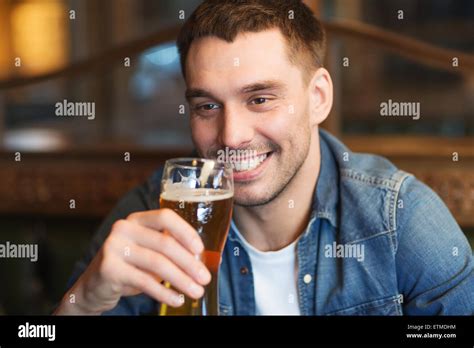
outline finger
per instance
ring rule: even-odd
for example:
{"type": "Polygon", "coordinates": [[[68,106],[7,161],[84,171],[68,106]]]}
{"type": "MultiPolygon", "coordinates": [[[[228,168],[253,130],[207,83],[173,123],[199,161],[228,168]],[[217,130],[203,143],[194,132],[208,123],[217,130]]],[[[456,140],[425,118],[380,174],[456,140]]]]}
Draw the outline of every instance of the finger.
{"type": "Polygon", "coordinates": [[[185,273],[165,256],[161,254],[140,246],[138,245],[132,245],[129,254],[126,258],[127,262],[128,262],[142,270],[155,274],[163,280],[167,281],[176,289],[195,299],[199,299],[204,293],[204,288],[185,273]]]}
{"type": "Polygon", "coordinates": [[[208,284],[211,279],[211,274],[202,262],[198,259],[178,242],[173,236],[155,231],[141,225],[126,221],[125,223],[133,225],[133,226],[127,229],[128,237],[133,239],[134,242],[142,247],[150,249],[162,254],[168,258],[172,262],[191,277],[197,282],[203,285],[208,284]]]}
{"type": "Polygon", "coordinates": [[[182,305],[183,301],[182,296],[175,291],[166,287],[158,282],[153,276],[141,270],[126,263],[120,266],[122,267],[121,277],[124,284],[140,290],[141,291],[161,303],[165,303],[173,307],[178,307],[182,305]]]}
{"type": "Polygon", "coordinates": [[[167,231],[187,249],[194,254],[200,254],[204,249],[204,245],[197,231],[187,222],[175,212],[170,209],[159,209],[131,214],[128,219],[149,228],[160,231],[167,231]]]}

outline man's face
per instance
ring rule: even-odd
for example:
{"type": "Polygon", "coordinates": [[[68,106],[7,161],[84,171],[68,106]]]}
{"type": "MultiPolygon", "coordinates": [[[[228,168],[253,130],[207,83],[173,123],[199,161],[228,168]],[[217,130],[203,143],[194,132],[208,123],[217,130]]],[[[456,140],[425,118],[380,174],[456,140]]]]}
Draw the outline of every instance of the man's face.
{"type": "Polygon", "coordinates": [[[302,69],[289,62],[286,42],[278,29],[253,33],[240,34],[231,44],[215,37],[200,38],[192,43],[187,59],[187,98],[190,105],[192,138],[200,156],[217,159],[220,150],[245,150],[254,151],[259,155],[258,159],[247,163],[238,163],[234,166],[235,204],[250,206],[266,204],[278,196],[290,182],[304,162],[309,150],[311,138],[315,125],[311,125],[309,111],[309,93],[302,77],[302,69]]]}

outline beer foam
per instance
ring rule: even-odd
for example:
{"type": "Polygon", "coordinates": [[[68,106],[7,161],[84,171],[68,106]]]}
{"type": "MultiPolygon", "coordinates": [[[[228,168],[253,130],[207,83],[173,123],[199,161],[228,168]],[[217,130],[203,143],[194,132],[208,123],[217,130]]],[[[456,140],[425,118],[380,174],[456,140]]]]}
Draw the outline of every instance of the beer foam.
{"type": "Polygon", "coordinates": [[[204,188],[189,190],[183,189],[178,187],[161,193],[161,198],[170,201],[175,201],[198,202],[204,202],[222,200],[234,197],[233,196],[233,192],[228,190],[214,189],[208,189],[204,188]]]}

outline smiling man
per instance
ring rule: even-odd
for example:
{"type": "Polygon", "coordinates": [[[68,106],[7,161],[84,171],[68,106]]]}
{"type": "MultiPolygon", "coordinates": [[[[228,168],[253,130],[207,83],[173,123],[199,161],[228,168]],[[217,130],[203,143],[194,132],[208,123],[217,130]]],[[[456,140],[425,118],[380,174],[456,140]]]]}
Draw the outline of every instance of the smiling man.
{"type": "MultiPolygon", "coordinates": [[[[213,158],[222,150],[241,150],[258,154],[251,162],[246,159],[234,163],[235,205],[233,218],[220,269],[220,313],[230,315],[279,314],[312,315],[469,315],[474,313],[474,277],[472,251],[461,230],[439,197],[411,175],[398,169],[387,160],[377,156],[353,153],[334,137],[318,128],[331,111],[333,94],[331,77],[323,65],[325,41],[322,25],[301,1],[235,0],[210,0],[202,3],[183,26],[178,41],[189,106],[193,141],[199,156],[213,158]]],[[[159,170],[147,182],[124,197],[99,230],[87,256],[78,266],[71,280],[72,285],[55,313],[60,314],[151,314],[159,303],[180,306],[179,291],[195,299],[203,295],[203,288],[210,280],[210,274],[201,262],[193,257],[204,248],[196,231],[175,213],[157,206],[159,170]],[[162,280],[170,282],[177,291],[164,287],[162,280]],[[128,257],[123,254],[125,246],[132,252],[128,257]],[[74,293],[75,303],[68,301],[74,293]]]]}

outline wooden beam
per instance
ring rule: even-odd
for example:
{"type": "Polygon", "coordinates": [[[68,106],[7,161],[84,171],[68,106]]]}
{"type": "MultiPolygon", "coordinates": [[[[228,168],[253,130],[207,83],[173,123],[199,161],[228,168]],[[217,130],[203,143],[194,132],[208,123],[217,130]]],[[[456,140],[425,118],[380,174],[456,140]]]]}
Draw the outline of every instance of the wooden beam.
{"type": "MultiPolygon", "coordinates": [[[[371,25],[355,21],[339,20],[335,21],[323,22],[328,33],[333,36],[349,38],[393,53],[424,65],[458,74],[469,75],[474,74],[474,55],[467,53],[437,46],[371,25]],[[453,57],[458,57],[460,64],[454,69],[451,64],[453,57]]],[[[177,26],[162,30],[149,36],[118,47],[112,48],[97,55],[66,67],[43,75],[25,78],[17,78],[0,82],[0,89],[10,88],[32,84],[63,76],[70,77],[85,73],[95,72],[100,70],[109,69],[111,64],[123,59],[123,55],[135,56],[147,49],[166,41],[175,40],[181,26],[177,26]]]]}

